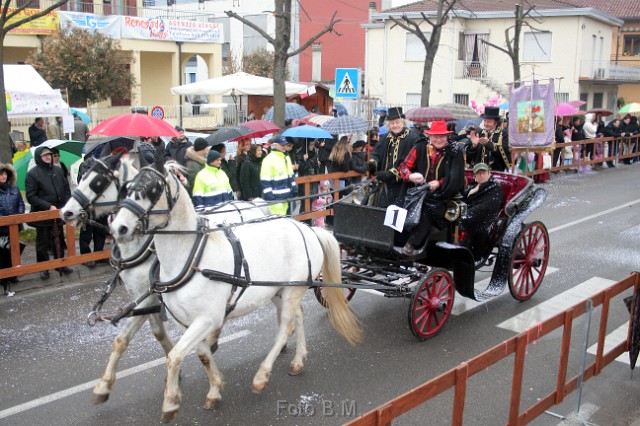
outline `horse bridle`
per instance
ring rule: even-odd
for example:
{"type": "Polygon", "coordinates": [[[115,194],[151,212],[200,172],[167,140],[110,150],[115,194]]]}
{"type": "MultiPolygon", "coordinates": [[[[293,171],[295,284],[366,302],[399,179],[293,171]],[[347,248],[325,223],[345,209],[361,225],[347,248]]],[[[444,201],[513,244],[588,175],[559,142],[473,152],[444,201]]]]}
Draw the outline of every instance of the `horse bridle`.
{"type": "MultiPolygon", "coordinates": [[[[141,169],[139,173],[127,187],[129,192],[135,191],[145,173],[152,173],[161,182],[168,204],[166,209],[152,210],[160,199],[163,191],[158,191],[157,194],[145,194],[151,203],[146,210],[130,197],[125,198],[121,203],[121,207],[126,209],[133,213],[138,219],[136,230],[143,234],[155,231],[156,230],[165,228],[168,224],[171,218],[171,213],[179,197],[179,191],[176,191],[174,198],[170,187],[165,180],[165,175],[160,172],[151,166],[148,166],[141,169]],[[150,230],[148,221],[150,215],[162,215],[166,215],[166,221],[161,225],[157,226],[150,230]]],[[[175,174],[170,173],[177,185],[181,185],[175,174]]]]}
{"type": "MultiPolygon", "coordinates": [[[[77,201],[84,213],[80,215],[83,223],[88,219],[93,222],[94,210],[95,207],[104,207],[117,206],[124,196],[122,189],[126,185],[119,185],[119,180],[114,171],[101,160],[96,160],[95,164],[85,173],[88,175],[93,171],[96,175],[89,184],[89,188],[94,192],[95,196],[93,199],[89,199],[83,192],[76,188],[71,195],[73,199],[77,201]],[[115,184],[118,194],[117,200],[105,202],[95,202],[99,197],[103,195],[111,183],[115,184]]],[[[126,183],[128,175],[128,168],[126,164],[123,164],[123,177],[122,182],[126,183]]]]}

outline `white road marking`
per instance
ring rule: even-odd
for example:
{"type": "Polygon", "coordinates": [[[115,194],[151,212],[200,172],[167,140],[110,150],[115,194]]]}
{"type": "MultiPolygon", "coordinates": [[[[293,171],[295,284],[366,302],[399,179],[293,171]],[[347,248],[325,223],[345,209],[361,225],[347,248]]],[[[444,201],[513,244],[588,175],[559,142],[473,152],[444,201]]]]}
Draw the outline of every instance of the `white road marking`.
{"type": "Polygon", "coordinates": [[[556,227],[548,230],[548,233],[553,233],[567,228],[590,220],[598,217],[603,216],[616,211],[624,208],[629,207],[635,204],[640,203],[640,199],[638,199],[600,212],[583,218],[578,219],[574,221],[556,227]]]}
{"type": "Polygon", "coordinates": [[[593,277],[588,280],[536,306],[497,325],[500,328],[511,330],[517,333],[521,332],[536,324],[538,324],[576,304],[594,295],[606,287],[611,286],[616,281],[597,277],[593,277]]]}
{"type": "MultiPolygon", "coordinates": [[[[611,350],[615,346],[623,342],[626,342],[627,338],[628,331],[629,325],[628,321],[610,333],[605,336],[604,349],[605,353],[611,350]]],[[[625,352],[615,359],[616,361],[624,363],[628,365],[630,364],[629,356],[629,352],[625,352]]],[[[596,355],[597,343],[587,349],[587,352],[596,355]]]]}
{"type": "MultiPolygon", "coordinates": [[[[500,295],[482,302],[480,302],[461,296],[457,294],[454,301],[454,305],[452,309],[452,315],[459,315],[465,312],[485,304],[490,301],[503,296],[506,294],[511,294],[507,291],[502,291],[504,292],[500,295]]],[[[475,287],[480,289],[484,289],[488,285],[490,281],[490,277],[475,283],[475,287]]],[[[545,272],[545,277],[558,271],[558,268],[548,266],[545,272]]]]}
{"type": "MultiPolygon", "coordinates": [[[[8,417],[43,405],[94,388],[99,380],[89,382],[47,395],[19,405],[0,411],[0,419],[8,417]]],[[[121,380],[123,378],[161,365],[166,364],[166,358],[162,357],[117,373],[117,378],[121,380]]],[[[252,333],[248,330],[242,330],[238,332],[227,336],[219,338],[219,344],[225,343],[245,337],[252,333]]]]}

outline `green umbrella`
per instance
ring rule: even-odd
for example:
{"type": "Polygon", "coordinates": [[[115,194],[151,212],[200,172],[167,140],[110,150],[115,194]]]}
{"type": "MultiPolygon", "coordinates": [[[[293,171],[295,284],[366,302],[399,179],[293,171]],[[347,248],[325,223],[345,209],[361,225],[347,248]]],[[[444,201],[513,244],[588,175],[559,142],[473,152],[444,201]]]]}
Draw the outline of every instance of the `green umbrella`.
{"type": "Polygon", "coordinates": [[[60,152],[60,159],[61,163],[64,163],[68,170],[71,170],[71,165],[82,158],[82,151],[84,144],[83,142],[74,141],[48,140],[37,147],[33,147],[25,154],[16,159],[13,165],[16,170],[17,176],[17,185],[21,190],[25,190],[25,178],[35,151],[38,147],[45,146],[51,148],[57,148],[60,152]]]}
{"type": "Polygon", "coordinates": [[[636,103],[634,102],[624,105],[618,112],[619,114],[634,113],[640,112],[640,103],[636,103]]]}

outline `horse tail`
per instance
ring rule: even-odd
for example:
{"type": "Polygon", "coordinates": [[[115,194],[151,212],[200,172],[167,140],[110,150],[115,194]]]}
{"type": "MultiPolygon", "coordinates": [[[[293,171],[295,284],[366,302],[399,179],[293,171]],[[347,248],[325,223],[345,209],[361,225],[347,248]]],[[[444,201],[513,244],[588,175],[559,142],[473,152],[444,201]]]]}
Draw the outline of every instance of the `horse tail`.
{"type": "MultiPolygon", "coordinates": [[[[350,307],[341,288],[333,287],[323,287],[323,292],[328,310],[330,321],[335,330],[347,340],[350,344],[354,345],[362,341],[362,330],[358,321],[350,307]]],[[[342,275],[340,249],[339,244],[332,234],[321,228],[313,228],[323,250],[323,266],[322,271],[323,277],[323,281],[330,283],[342,283],[342,275]]]]}

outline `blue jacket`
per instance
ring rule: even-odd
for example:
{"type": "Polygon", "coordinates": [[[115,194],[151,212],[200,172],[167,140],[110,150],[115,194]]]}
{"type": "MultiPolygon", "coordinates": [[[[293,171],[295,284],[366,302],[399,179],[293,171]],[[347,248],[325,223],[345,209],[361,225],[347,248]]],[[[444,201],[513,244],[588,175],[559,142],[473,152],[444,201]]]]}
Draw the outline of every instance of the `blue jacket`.
{"type": "MultiPolygon", "coordinates": [[[[0,165],[0,171],[5,171],[7,174],[7,182],[4,186],[0,184],[0,216],[6,216],[25,213],[25,205],[19,189],[16,185],[17,176],[14,168],[8,164],[0,165]]],[[[8,227],[0,227],[0,234],[7,235],[9,231],[8,227]]]]}

